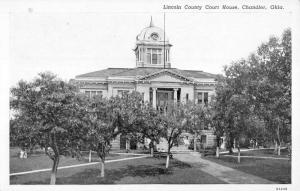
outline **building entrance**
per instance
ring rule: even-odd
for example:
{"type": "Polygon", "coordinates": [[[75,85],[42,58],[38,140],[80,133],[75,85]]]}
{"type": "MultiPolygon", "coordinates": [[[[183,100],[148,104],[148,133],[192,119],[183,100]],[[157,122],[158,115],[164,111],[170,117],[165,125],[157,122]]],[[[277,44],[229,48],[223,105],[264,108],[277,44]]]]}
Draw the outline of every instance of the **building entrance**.
{"type": "Polygon", "coordinates": [[[168,107],[171,103],[174,103],[174,93],[172,89],[158,89],[157,92],[157,109],[161,110],[162,111],[166,111],[168,107]]]}

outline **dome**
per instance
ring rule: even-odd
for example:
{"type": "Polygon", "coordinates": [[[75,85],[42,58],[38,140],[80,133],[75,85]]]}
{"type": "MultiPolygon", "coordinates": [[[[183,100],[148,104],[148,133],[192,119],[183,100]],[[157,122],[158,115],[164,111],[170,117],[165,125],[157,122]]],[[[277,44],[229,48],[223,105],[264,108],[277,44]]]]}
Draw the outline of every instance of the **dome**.
{"type": "Polygon", "coordinates": [[[150,26],[145,28],[137,35],[136,39],[137,41],[141,41],[151,43],[162,43],[165,39],[166,43],[168,41],[167,36],[164,40],[164,30],[158,27],[154,26],[153,22],[151,17],[150,26]]]}

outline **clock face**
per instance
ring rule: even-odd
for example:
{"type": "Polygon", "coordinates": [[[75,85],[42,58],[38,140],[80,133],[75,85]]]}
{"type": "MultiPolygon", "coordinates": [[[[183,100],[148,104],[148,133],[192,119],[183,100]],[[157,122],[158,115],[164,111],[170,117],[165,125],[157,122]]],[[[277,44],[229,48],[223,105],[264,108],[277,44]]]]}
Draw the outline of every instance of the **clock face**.
{"type": "Polygon", "coordinates": [[[158,40],[159,37],[157,33],[153,33],[152,32],[151,37],[153,40],[158,40]]]}

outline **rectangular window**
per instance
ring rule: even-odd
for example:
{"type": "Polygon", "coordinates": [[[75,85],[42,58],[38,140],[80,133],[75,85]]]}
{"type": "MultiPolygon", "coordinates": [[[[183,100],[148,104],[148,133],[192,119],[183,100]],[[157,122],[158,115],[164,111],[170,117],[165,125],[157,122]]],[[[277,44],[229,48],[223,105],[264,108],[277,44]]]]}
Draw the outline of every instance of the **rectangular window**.
{"type": "Polygon", "coordinates": [[[98,95],[102,97],[102,91],[97,90],[99,91],[93,90],[86,90],[85,93],[86,96],[91,97],[98,95]]]}
{"type": "Polygon", "coordinates": [[[144,103],[145,98],[143,97],[145,97],[145,93],[143,91],[142,93],[142,102],[144,103]]]}
{"type": "Polygon", "coordinates": [[[186,104],[189,100],[189,94],[187,92],[186,97],[186,104]]]}
{"type": "Polygon", "coordinates": [[[96,91],[96,95],[97,95],[101,97],[103,96],[103,95],[102,91],[96,91]]]}
{"type": "Polygon", "coordinates": [[[123,91],[122,90],[118,90],[117,93],[118,96],[121,97],[123,93],[123,91]]]}
{"type": "Polygon", "coordinates": [[[198,92],[197,95],[197,101],[198,99],[197,103],[200,104],[208,104],[209,99],[208,101],[209,96],[208,98],[208,92],[198,92]]]}
{"type": "Polygon", "coordinates": [[[197,98],[198,100],[198,104],[202,104],[203,102],[202,96],[202,92],[198,92],[197,98]]]}
{"type": "Polygon", "coordinates": [[[147,63],[151,63],[151,53],[147,53],[147,63]]]}
{"type": "Polygon", "coordinates": [[[201,135],[201,143],[206,144],[207,140],[207,136],[205,135],[201,135]]]}
{"type": "Polygon", "coordinates": [[[151,106],[153,102],[153,91],[151,89],[149,92],[149,99],[151,106]]]}
{"type": "Polygon", "coordinates": [[[117,90],[117,94],[120,98],[121,97],[125,94],[128,94],[129,92],[129,90],[117,90]]]}
{"type": "Polygon", "coordinates": [[[205,92],[204,95],[204,103],[207,104],[208,104],[208,92],[205,92]]]}
{"type": "Polygon", "coordinates": [[[161,64],[162,60],[162,49],[152,48],[147,48],[147,63],[150,64],[161,64]]]}
{"type": "Polygon", "coordinates": [[[152,64],[158,64],[158,58],[157,54],[153,54],[152,57],[152,64]]]}
{"type": "Polygon", "coordinates": [[[96,91],[91,91],[91,97],[94,97],[96,95],[96,91]]]}
{"type": "Polygon", "coordinates": [[[161,54],[157,54],[157,64],[161,64],[162,56],[161,54]]]}
{"type": "Polygon", "coordinates": [[[85,95],[89,97],[90,97],[90,91],[85,91],[85,95]]]}

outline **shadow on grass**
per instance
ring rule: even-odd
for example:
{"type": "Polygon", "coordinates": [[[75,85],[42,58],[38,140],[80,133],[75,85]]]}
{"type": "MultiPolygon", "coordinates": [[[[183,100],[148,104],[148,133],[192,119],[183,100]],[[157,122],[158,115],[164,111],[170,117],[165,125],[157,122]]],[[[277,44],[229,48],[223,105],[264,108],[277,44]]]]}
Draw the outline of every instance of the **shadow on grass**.
{"type": "MultiPolygon", "coordinates": [[[[188,164],[175,160],[171,160],[170,165],[168,169],[165,168],[165,163],[159,163],[151,165],[147,165],[143,164],[139,165],[126,165],[126,167],[115,169],[105,169],[105,177],[103,178],[100,177],[100,169],[98,168],[91,169],[86,169],[81,172],[68,177],[61,177],[57,178],[57,184],[113,184],[118,181],[119,181],[123,178],[128,177],[138,177],[143,178],[151,176],[154,177],[160,175],[172,175],[176,168],[182,169],[187,168],[191,168],[192,166],[188,164]]],[[[30,181],[25,184],[49,184],[49,179],[38,181],[30,181]]],[[[140,182],[136,182],[137,184],[140,182]]]]}
{"type": "Polygon", "coordinates": [[[206,159],[217,163],[231,168],[239,170],[243,172],[255,175],[275,182],[281,184],[290,184],[291,182],[291,161],[285,160],[259,159],[261,158],[243,158],[241,159],[241,163],[237,163],[237,158],[223,156],[218,159],[214,157],[207,157],[206,159]]]}

